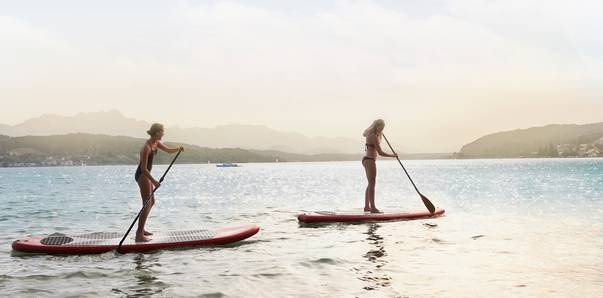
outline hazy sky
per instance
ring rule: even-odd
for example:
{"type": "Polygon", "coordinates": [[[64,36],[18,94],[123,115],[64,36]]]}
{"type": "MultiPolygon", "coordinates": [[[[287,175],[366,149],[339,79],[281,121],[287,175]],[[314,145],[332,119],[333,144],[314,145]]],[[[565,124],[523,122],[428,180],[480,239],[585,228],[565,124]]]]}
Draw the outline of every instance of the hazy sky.
{"type": "Polygon", "coordinates": [[[603,121],[603,1],[540,1],[528,0],[480,1],[281,1],[0,1],[0,123],[15,124],[44,113],[70,115],[80,112],[117,109],[129,117],[179,126],[211,126],[230,123],[263,124],[279,130],[300,132],[312,136],[343,136],[356,138],[375,117],[386,119],[386,132],[405,147],[424,152],[455,151],[463,144],[489,132],[553,123],[582,123],[603,121]]]}

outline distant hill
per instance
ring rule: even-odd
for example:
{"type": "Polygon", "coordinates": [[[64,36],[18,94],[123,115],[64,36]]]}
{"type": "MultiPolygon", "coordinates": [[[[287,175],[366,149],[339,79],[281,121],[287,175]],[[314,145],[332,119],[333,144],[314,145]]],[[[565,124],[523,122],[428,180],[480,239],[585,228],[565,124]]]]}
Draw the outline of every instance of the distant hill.
{"type": "Polygon", "coordinates": [[[577,148],[581,144],[597,147],[603,135],[603,122],[597,123],[580,125],[570,124],[556,124],[539,127],[535,127],[495,133],[484,136],[464,146],[456,156],[460,158],[502,158],[525,157],[549,157],[558,154],[557,148],[566,148],[564,147],[577,148]]]}
{"type": "MultiPolygon", "coordinates": [[[[0,136],[0,166],[4,167],[11,166],[44,166],[67,165],[99,165],[138,164],[139,151],[145,140],[131,137],[87,134],[78,133],[73,134],[46,136],[32,136],[18,137],[0,136]]],[[[252,151],[238,148],[227,148],[217,149],[184,144],[186,152],[180,156],[178,163],[205,163],[209,161],[213,163],[232,162],[240,163],[251,162],[274,162],[277,158],[280,162],[301,161],[345,160],[358,159],[360,155],[306,155],[286,153],[277,151],[264,151],[256,150],[252,151]]],[[[172,157],[164,153],[160,153],[156,159],[158,163],[168,163],[172,157]]],[[[169,145],[175,144],[165,143],[169,145]]]]}
{"type": "Polygon", "coordinates": [[[27,120],[22,123],[12,126],[0,126],[0,134],[11,136],[34,136],[57,135],[71,133],[83,133],[113,135],[119,135],[137,137],[146,137],[145,131],[149,129],[149,123],[124,117],[119,111],[113,110],[105,112],[81,113],[71,116],[64,116],[51,114],[47,114],[27,120]]]}
{"type": "MultiPolygon", "coordinates": [[[[354,154],[362,152],[362,139],[356,140],[345,138],[308,137],[298,133],[277,131],[261,125],[245,125],[237,124],[217,126],[212,128],[203,128],[199,127],[187,128],[170,127],[169,123],[165,123],[168,136],[170,140],[207,147],[220,148],[226,147],[230,148],[234,147],[259,150],[275,150],[306,154],[331,153],[350,153],[354,154]]],[[[124,117],[119,111],[114,110],[105,112],[80,113],[73,116],[43,115],[13,126],[4,125],[0,124],[0,134],[11,136],[37,136],[58,135],[70,133],[83,133],[126,136],[141,138],[147,137],[146,131],[152,123],[124,117]]]]}

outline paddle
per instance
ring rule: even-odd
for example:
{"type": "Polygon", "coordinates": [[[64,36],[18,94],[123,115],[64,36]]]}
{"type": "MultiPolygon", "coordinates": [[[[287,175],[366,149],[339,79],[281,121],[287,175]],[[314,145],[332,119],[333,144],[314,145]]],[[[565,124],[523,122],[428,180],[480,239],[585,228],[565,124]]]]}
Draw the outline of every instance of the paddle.
{"type": "MultiPolygon", "coordinates": [[[[153,196],[155,192],[159,187],[156,187],[144,202],[143,206],[128,229],[123,237],[119,243],[118,247],[116,252],[119,253],[122,245],[134,225],[141,215],[144,209],[147,205],[150,200],[153,196]]],[[[173,159],[164,173],[161,177],[159,181],[161,183],[162,183],[166,175],[169,171],[176,160],[182,151],[179,150],[175,157],[173,159]]]]}
{"type": "MultiPolygon", "coordinates": [[[[407,171],[401,162],[399,158],[400,157],[395,156],[404,171],[408,177],[416,191],[420,196],[423,202],[426,207],[430,212],[430,213],[434,213],[435,209],[434,205],[430,202],[428,198],[423,195],[418,189],[407,171]]],[[[386,138],[384,134],[383,136],[387,143],[393,153],[395,153],[395,152],[393,148],[387,138],[386,138]]]]}

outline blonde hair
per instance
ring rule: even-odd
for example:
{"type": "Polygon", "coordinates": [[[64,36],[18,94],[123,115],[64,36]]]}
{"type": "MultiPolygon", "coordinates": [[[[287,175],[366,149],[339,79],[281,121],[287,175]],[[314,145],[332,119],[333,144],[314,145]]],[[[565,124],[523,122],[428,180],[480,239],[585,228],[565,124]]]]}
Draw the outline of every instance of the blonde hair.
{"type": "Polygon", "coordinates": [[[152,127],[147,131],[147,134],[151,136],[155,136],[158,132],[164,130],[164,128],[163,124],[158,123],[154,123],[150,126],[152,127]]]}
{"type": "Polygon", "coordinates": [[[363,132],[363,136],[366,137],[372,133],[373,134],[377,134],[377,128],[380,127],[384,127],[385,125],[385,124],[384,120],[380,119],[376,119],[378,120],[374,120],[372,124],[363,132]]]}

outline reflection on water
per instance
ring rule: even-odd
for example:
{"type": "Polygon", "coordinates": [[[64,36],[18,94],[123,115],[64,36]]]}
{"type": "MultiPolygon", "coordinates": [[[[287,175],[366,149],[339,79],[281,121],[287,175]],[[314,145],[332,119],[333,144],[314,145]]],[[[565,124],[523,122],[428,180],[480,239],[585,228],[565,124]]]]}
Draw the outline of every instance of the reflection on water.
{"type": "Polygon", "coordinates": [[[389,287],[391,284],[391,277],[386,274],[383,274],[381,268],[385,266],[389,262],[384,258],[388,256],[384,246],[383,236],[382,238],[376,231],[381,227],[379,224],[373,223],[368,225],[368,230],[365,234],[367,235],[366,241],[371,245],[370,250],[362,256],[374,266],[358,272],[359,276],[359,279],[370,284],[364,287],[365,290],[370,291],[380,287],[389,287]]]}
{"type": "Polygon", "coordinates": [[[130,297],[145,297],[162,294],[163,290],[169,287],[166,283],[162,282],[158,277],[160,271],[153,268],[162,266],[159,260],[158,254],[141,254],[136,255],[134,258],[134,269],[133,274],[135,284],[123,290],[115,288],[113,290],[114,293],[124,294],[130,297]]]}

